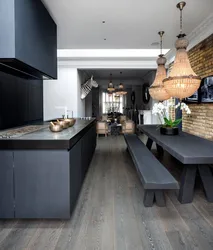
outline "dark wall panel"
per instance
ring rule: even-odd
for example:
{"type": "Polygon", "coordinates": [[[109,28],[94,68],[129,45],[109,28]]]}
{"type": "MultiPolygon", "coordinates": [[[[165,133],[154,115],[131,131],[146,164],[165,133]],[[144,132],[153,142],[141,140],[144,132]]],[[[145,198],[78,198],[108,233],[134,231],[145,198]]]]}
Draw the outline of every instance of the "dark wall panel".
{"type": "Polygon", "coordinates": [[[43,120],[43,81],[39,80],[27,80],[20,78],[7,74],[0,72],[0,129],[4,129],[18,126],[26,124],[29,122],[37,120],[43,120]]]}

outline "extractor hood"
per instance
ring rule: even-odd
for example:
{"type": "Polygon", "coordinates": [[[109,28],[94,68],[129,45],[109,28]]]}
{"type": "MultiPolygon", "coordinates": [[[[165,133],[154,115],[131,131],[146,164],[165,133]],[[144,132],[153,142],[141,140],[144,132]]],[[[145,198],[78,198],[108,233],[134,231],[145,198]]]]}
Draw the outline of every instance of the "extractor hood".
{"type": "Polygon", "coordinates": [[[28,79],[57,79],[57,28],[55,23],[44,6],[41,0],[0,0],[0,71],[20,77],[28,79]]]}

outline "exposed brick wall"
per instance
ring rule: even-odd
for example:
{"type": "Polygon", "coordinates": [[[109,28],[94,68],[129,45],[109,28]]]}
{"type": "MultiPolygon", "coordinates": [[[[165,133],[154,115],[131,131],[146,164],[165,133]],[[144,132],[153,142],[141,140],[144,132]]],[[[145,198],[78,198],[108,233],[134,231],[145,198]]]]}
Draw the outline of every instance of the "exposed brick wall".
{"type": "MultiPolygon", "coordinates": [[[[213,104],[188,104],[192,112],[190,117],[183,113],[183,130],[189,133],[211,140],[213,140],[213,104]]],[[[189,50],[188,54],[191,65],[193,69],[197,75],[201,76],[201,78],[211,75],[213,75],[213,34],[198,44],[190,50],[189,50]]]]}

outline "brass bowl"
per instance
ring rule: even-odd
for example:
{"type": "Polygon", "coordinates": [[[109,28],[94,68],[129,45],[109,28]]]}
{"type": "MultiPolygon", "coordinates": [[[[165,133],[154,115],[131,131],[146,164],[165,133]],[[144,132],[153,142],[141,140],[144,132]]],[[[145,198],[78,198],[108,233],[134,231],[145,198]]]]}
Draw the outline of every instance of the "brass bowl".
{"type": "Polygon", "coordinates": [[[72,118],[68,118],[64,120],[69,122],[69,126],[71,127],[75,124],[76,120],[77,119],[72,118]]]}
{"type": "Polygon", "coordinates": [[[68,128],[70,126],[70,122],[65,120],[60,120],[56,122],[61,125],[63,128],[64,129],[68,128]]]}
{"type": "Polygon", "coordinates": [[[56,122],[52,123],[55,125],[50,124],[49,127],[49,129],[53,132],[61,132],[63,130],[63,126],[56,122]]]}

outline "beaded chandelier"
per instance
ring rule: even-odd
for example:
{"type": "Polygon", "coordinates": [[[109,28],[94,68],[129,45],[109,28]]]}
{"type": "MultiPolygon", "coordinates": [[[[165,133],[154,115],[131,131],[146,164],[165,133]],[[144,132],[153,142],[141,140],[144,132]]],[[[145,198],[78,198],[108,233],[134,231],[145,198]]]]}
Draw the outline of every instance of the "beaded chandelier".
{"type": "Polygon", "coordinates": [[[111,92],[115,91],[114,84],[113,86],[112,79],[112,74],[110,74],[110,82],[109,82],[107,90],[110,92],[111,92]]]}
{"type": "Polygon", "coordinates": [[[180,10],[180,34],[176,37],[178,37],[178,39],[175,44],[175,46],[177,50],[175,59],[174,64],[170,73],[169,77],[168,77],[163,80],[164,86],[168,94],[173,97],[181,99],[188,97],[194,94],[197,89],[199,88],[201,79],[199,76],[197,76],[191,67],[189,59],[187,54],[186,49],[189,43],[187,39],[185,37],[186,35],[182,33],[182,11],[184,7],[186,4],[185,2],[181,2],[177,4],[177,8],[180,10]]]}
{"type": "Polygon", "coordinates": [[[161,31],[157,34],[159,34],[161,39],[160,46],[161,52],[158,59],[157,58],[157,63],[158,67],[156,73],[155,79],[153,83],[149,89],[149,92],[153,99],[160,101],[168,100],[170,97],[170,96],[166,91],[163,84],[163,79],[167,78],[166,77],[166,71],[165,67],[166,59],[162,53],[162,39],[164,32],[165,31],[161,31]]]}
{"type": "MultiPolygon", "coordinates": [[[[120,83],[118,87],[118,91],[117,89],[116,94],[120,96],[121,95],[126,95],[127,94],[127,90],[126,92],[122,83],[120,83]]],[[[120,72],[120,75],[122,75],[122,72],[120,72]]]]}

